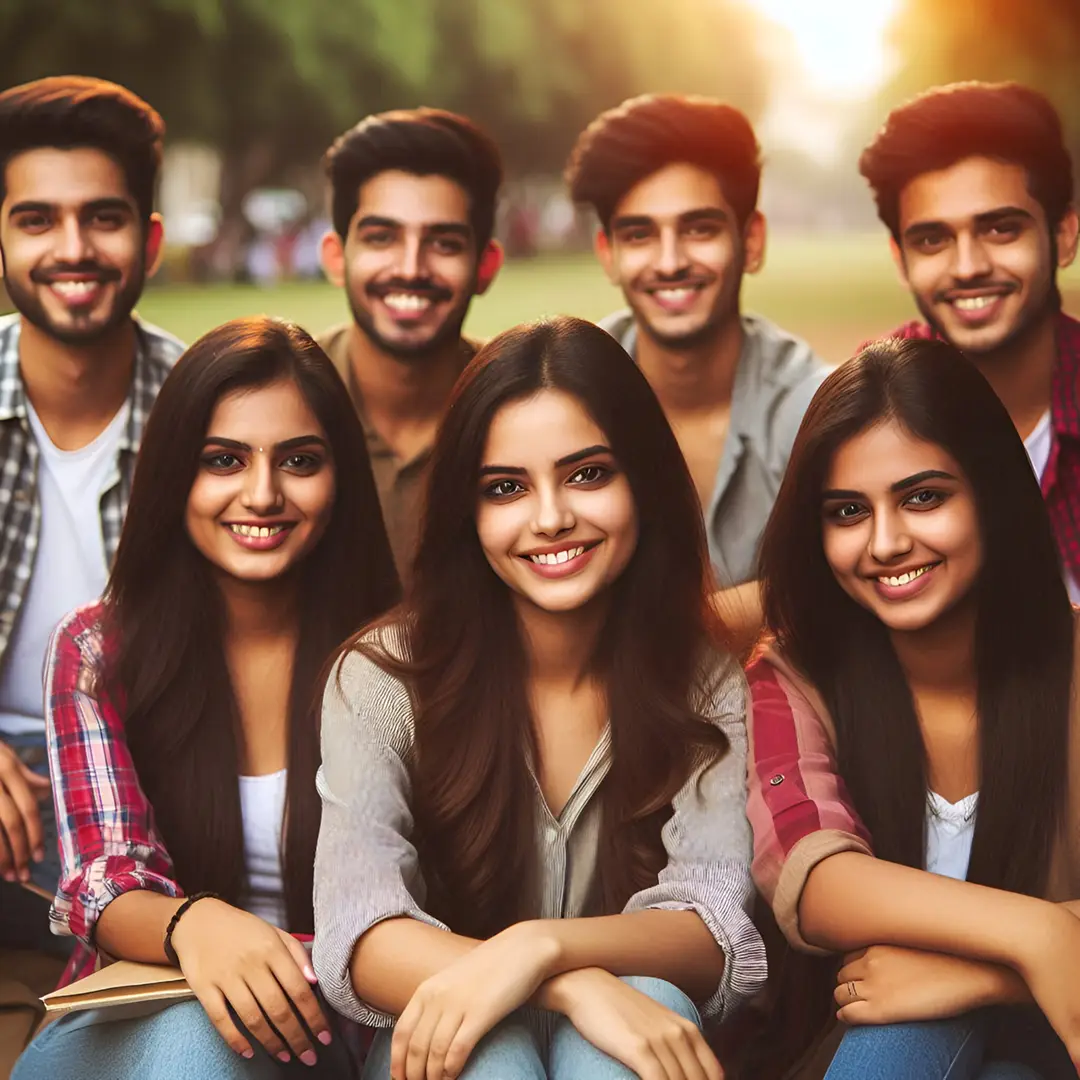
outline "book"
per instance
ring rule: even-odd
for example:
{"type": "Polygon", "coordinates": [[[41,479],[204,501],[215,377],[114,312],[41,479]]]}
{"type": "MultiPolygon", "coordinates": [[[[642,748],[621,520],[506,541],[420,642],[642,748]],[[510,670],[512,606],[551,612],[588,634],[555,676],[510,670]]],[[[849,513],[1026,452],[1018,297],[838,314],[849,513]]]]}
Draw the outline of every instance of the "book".
{"type": "Polygon", "coordinates": [[[58,1014],[96,1008],[131,1005],[161,1005],[192,998],[194,994],[180,970],[172,966],[116,961],[77,981],[45,995],[42,999],[48,1014],[58,1014]]]}

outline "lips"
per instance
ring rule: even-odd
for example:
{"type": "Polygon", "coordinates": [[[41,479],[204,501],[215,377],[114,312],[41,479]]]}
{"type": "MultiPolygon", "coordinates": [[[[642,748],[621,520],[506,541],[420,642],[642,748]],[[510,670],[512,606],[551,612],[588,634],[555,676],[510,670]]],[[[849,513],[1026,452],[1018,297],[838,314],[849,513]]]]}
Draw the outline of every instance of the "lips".
{"type": "Polygon", "coordinates": [[[691,309],[695,304],[708,283],[698,279],[680,281],[653,285],[644,290],[654,304],[670,314],[679,314],[691,309]]]}
{"type": "Polygon", "coordinates": [[[969,325],[981,325],[992,321],[1000,312],[1001,306],[1013,290],[996,287],[982,290],[955,291],[943,294],[939,299],[943,303],[948,305],[956,318],[969,325]]]}

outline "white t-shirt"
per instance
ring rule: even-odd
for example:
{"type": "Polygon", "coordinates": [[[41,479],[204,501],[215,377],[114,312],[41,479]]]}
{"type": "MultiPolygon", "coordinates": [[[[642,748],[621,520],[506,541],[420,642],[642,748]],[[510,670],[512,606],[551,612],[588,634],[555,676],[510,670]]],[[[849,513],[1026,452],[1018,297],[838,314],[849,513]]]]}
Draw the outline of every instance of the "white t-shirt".
{"type": "Polygon", "coordinates": [[[89,444],[75,451],[61,450],[52,442],[31,405],[27,402],[28,420],[40,454],[38,475],[41,527],[31,580],[18,617],[0,684],[0,734],[12,735],[44,732],[42,675],[48,639],[65,614],[100,597],[108,578],[100,514],[100,499],[116,472],[119,441],[128,419],[129,408],[126,403],[100,434],[89,444]]]}
{"type": "MultiPolygon", "coordinates": [[[[1051,413],[1048,409],[1041,418],[1036,426],[1025,441],[1025,447],[1034,470],[1040,484],[1048,463],[1052,442],[1051,413]]],[[[1065,578],[1070,598],[1074,604],[1080,604],[1080,590],[1070,571],[1066,567],[1065,578]]]]}
{"type": "Polygon", "coordinates": [[[246,910],[283,930],[286,923],[281,864],[283,818],[286,796],[287,769],[270,774],[239,777],[244,839],[244,853],[248,887],[246,910]]]}
{"type": "Polygon", "coordinates": [[[955,803],[950,803],[935,792],[929,791],[927,801],[925,866],[928,871],[960,880],[966,879],[970,858],[975,825],[978,793],[974,793],[955,803]]]}

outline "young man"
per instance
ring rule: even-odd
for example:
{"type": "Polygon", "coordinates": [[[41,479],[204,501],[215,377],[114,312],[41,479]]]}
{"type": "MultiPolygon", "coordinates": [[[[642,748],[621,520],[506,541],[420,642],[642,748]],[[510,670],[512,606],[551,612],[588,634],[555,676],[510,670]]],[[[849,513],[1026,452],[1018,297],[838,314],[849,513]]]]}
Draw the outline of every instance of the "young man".
{"type": "Polygon", "coordinates": [[[0,651],[0,877],[0,943],[47,949],[68,944],[47,933],[47,902],[15,886],[30,883],[52,895],[59,873],[56,834],[48,783],[41,679],[47,641],[65,613],[100,596],[117,546],[142,430],[153,400],[182,348],[177,340],[137,320],[131,312],[162,249],[162,224],[151,208],[162,154],[163,122],[150,106],[120,86],[90,78],[56,77],[18,86],[0,94],[0,247],[5,285],[17,312],[0,320],[0,651]]]}
{"type": "Polygon", "coordinates": [[[595,250],[610,280],[622,289],[628,306],[600,323],[629,351],[648,378],[676,434],[698,490],[705,517],[711,557],[722,586],[737,588],[727,595],[744,603],[747,631],[752,634],[761,617],[755,577],[757,550],[803,413],[826,370],[808,346],[762,318],[740,314],[742,275],[759,271],[765,252],[766,222],[757,205],[761,170],[758,143],[748,120],[733,107],[702,97],[646,96],[630,100],[597,118],[579,138],[565,173],[574,201],[592,206],[600,219],[595,250]]]}
{"type": "Polygon", "coordinates": [[[407,580],[417,536],[424,476],[436,432],[454,383],[477,348],[461,332],[472,298],[486,292],[502,264],[502,249],[492,236],[502,169],[498,149],[484,133],[466,118],[438,110],[394,111],[368,117],[338,139],[326,154],[325,165],[331,186],[333,230],[322,241],[322,263],[329,280],[345,289],[353,320],[326,332],[319,340],[347,383],[365,430],[384,517],[400,575],[407,580]]]}
{"type": "Polygon", "coordinates": [[[891,232],[891,249],[901,276],[925,321],[910,322],[895,332],[898,337],[942,337],[956,346],[980,369],[1007,407],[1039,477],[1058,543],[1072,600],[1080,600],[1080,323],[1063,313],[1055,274],[1072,263],[1077,252],[1078,218],[1073,202],[1073,173],[1059,117],[1045,97],[1018,84],[962,83],[930,90],[895,110],[860,160],[860,170],[874,192],[880,218],[891,232]]]}

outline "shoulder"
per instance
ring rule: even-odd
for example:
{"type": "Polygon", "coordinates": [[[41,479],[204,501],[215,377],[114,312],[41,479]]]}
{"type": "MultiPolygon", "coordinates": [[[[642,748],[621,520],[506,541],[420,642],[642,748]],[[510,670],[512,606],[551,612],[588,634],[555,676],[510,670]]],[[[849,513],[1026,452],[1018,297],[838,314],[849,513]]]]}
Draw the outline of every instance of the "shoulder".
{"type": "Polygon", "coordinates": [[[806,341],[790,333],[766,318],[756,315],[743,315],[741,319],[746,342],[746,355],[752,359],[753,367],[763,383],[780,389],[794,386],[809,378],[823,378],[831,369],[814,351],[806,341]]]}
{"type": "Polygon", "coordinates": [[[803,747],[811,743],[816,746],[823,741],[830,746],[835,745],[835,728],[821,695],[807,676],[777,646],[771,645],[759,652],[748,665],[746,673],[749,690],[748,723],[752,736],[762,743],[777,739],[803,747]]]}
{"type": "Polygon", "coordinates": [[[185,344],[178,338],[162,328],[133,316],[140,337],[145,345],[145,356],[150,363],[163,369],[167,373],[175,364],[186,348],[185,344]]]}
{"type": "Polygon", "coordinates": [[[346,321],[332,326],[315,335],[315,342],[329,355],[342,347],[342,342],[347,342],[348,334],[351,324],[346,321]]]}
{"type": "Polygon", "coordinates": [[[9,338],[18,336],[21,325],[21,317],[18,312],[12,312],[0,317],[0,343],[6,343],[9,338]]]}
{"type": "Polygon", "coordinates": [[[104,614],[106,606],[101,600],[73,610],[60,621],[53,632],[47,655],[46,683],[52,692],[77,691],[92,695],[97,695],[99,679],[104,669],[107,649],[104,614]]]}
{"type": "Polygon", "coordinates": [[[747,696],[747,684],[743,668],[731,654],[720,649],[710,648],[703,657],[699,670],[697,707],[704,718],[719,724],[735,721],[741,724],[745,720],[747,696]]]}
{"type": "Polygon", "coordinates": [[[632,311],[628,308],[624,308],[610,314],[598,321],[597,325],[617,340],[627,352],[633,355],[636,339],[636,328],[632,311]]]}

